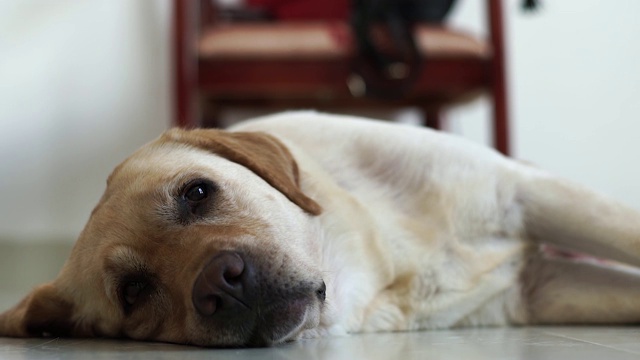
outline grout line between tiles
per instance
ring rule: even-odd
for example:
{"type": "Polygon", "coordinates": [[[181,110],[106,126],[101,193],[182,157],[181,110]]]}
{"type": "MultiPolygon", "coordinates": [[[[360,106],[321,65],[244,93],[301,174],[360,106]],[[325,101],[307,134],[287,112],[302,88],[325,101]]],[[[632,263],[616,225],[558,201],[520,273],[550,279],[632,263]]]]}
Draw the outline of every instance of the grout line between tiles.
{"type": "Polygon", "coordinates": [[[599,346],[610,349],[635,355],[640,355],[640,352],[624,349],[617,348],[613,346],[609,345],[602,344],[595,342],[581,339],[570,336],[557,333],[550,331],[544,330],[540,330],[544,333],[548,335],[551,335],[571,340],[585,343],[593,345],[599,346]]]}

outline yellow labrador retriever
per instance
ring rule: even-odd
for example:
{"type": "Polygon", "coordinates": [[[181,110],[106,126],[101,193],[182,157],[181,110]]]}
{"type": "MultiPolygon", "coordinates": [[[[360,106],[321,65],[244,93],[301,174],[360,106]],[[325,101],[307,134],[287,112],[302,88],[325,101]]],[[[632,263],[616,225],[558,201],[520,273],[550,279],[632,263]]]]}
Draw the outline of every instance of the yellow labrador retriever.
{"type": "Polygon", "coordinates": [[[539,250],[541,243],[636,266],[640,264],[640,213],[589,191],[456,137],[425,129],[339,116],[296,111],[247,122],[229,130],[170,130],[132,155],[110,174],[106,189],[61,272],[53,282],[39,286],[13,308],[0,315],[0,335],[18,337],[46,336],[121,337],[207,346],[265,346],[302,338],[371,331],[399,331],[485,325],[634,323],[640,321],[640,278],[626,267],[553,256],[539,250]]]}

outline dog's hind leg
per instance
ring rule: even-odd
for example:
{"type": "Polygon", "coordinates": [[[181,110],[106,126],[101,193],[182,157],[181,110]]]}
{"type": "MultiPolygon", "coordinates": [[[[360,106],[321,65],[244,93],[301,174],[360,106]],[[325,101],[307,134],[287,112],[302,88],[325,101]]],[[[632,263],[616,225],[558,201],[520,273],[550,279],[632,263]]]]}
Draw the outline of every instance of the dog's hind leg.
{"type": "Polygon", "coordinates": [[[524,171],[517,186],[516,199],[520,207],[527,237],[538,243],[547,243],[560,247],[640,267],[640,212],[579,186],[532,169],[531,171],[524,171]]]}

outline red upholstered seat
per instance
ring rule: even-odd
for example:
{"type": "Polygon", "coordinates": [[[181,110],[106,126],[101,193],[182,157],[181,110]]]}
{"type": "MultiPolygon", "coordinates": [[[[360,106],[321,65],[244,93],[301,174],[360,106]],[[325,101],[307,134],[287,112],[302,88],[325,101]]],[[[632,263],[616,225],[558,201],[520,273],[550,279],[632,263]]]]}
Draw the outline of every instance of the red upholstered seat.
{"type": "MultiPolygon", "coordinates": [[[[274,23],[244,23],[218,26],[205,30],[199,40],[199,57],[207,59],[280,59],[292,58],[301,59],[305,58],[318,59],[346,58],[352,56],[354,51],[354,44],[349,26],[343,22],[278,22],[274,23]]],[[[446,57],[451,58],[469,57],[484,58],[490,57],[490,48],[487,43],[467,34],[442,27],[422,25],[416,28],[416,42],[421,52],[430,58],[446,57]]]]}

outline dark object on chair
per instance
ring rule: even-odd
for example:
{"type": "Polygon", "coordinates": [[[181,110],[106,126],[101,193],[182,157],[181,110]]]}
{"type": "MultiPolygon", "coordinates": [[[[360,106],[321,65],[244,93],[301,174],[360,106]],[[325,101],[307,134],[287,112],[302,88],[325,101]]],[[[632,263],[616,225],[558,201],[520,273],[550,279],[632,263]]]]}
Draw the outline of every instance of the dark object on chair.
{"type": "Polygon", "coordinates": [[[174,0],[174,56],[176,105],[175,123],[180,126],[218,126],[221,110],[232,107],[273,109],[312,108],[320,110],[395,108],[411,106],[421,109],[425,115],[425,125],[440,129],[442,109],[484,92],[491,95],[493,108],[492,129],[495,148],[507,155],[509,151],[509,136],[506,95],[501,0],[485,0],[491,33],[487,42],[444,26],[420,23],[414,27],[413,37],[417,51],[426,61],[421,61],[419,71],[401,96],[374,98],[365,96],[366,84],[354,74],[353,67],[358,55],[356,41],[348,21],[251,21],[229,22],[221,21],[211,1],[174,0]]]}
{"type": "Polygon", "coordinates": [[[451,9],[455,0],[353,0],[351,20],[352,32],[355,39],[356,54],[352,67],[354,76],[359,77],[364,86],[364,96],[391,99],[404,97],[418,79],[426,60],[417,45],[413,29],[419,24],[440,24],[451,9]]]}

